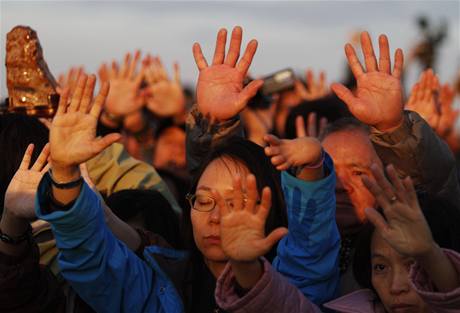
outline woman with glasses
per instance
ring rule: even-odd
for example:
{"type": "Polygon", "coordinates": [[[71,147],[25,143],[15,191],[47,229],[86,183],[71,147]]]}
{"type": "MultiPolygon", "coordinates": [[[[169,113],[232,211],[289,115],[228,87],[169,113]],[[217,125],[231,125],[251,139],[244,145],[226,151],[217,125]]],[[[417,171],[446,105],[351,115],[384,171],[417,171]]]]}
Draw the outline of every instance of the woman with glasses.
{"type": "MultiPolygon", "coordinates": [[[[189,200],[190,206],[183,214],[184,233],[188,239],[189,255],[160,245],[148,246],[136,255],[112,235],[104,221],[101,200],[82,180],[77,166],[121,138],[117,133],[100,138],[95,137],[96,124],[108,91],[108,84],[103,84],[97,98],[91,100],[96,78],[82,75],[71,101],[66,93],[62,95],[57,113],[50,130],[50,146],[51,170],[40,183],[37,194],[37,217],[51,222],[60,253],[58,258],[62,274],[84,300],[98,312],[313,312],[318,309],[303,296],[310,290],[320,298],[319,293],[331,294],[336,283],[335,269],[316,267],[319,263],[336,264],[338,235],[333,217],[334,211],[333,187],[335,179],[332,164],[317,142],[302,139],[278,145],[275,139],[271,138],[270,147],[265,150],[250,142],[239,138],[229,139],[240,124],[236,116],[261,85],[261,81],[253,81],[243,89],[242,84],[258,43],[252,40],[238,64],[242,30],[238,26],[233,30],[229,53],[225,59],[226,30],[219,31],[213,65],[208,67],[198,44],[194,44],[194,54],[200,73],[197,89],[198,105],[189,122],[188,139],[202,142],[189,150],[188,157],[195,179],[189,200]],[[280,271],[289,267],[291,248],[299,246],[294,239],[305,240],[295,232],[287,235],[287,222],[301,225],[304,219],[313,219],[312,231],[323,225],[326,229],[319,234],[304,232],[310,235],[311,259],[303,260],[316,269],[316,276],[306,280],[301,292],[271,267],[267,260],[275,256],[274,245],[284,236],[276,263],[280,271]],[[286,210],[280,185],[280,176],[271,163],[276,164],[279,170],[297,166],[293,173],[283,173],[283,185],[288,198],[286,210]],[[296,151],[302,155],[298,160],[281,152],[296,151]],[[323,199],[315,198],[315,192],[322,188],[328,191],[316,193],[323,199]],[[304,154],[300,147],[304,147],[310,153],[304,154]],[[204,158],[205,151],[213,151],[204,158]]],[[[294,269],[299,264],[291,263],[294,269]]]]}

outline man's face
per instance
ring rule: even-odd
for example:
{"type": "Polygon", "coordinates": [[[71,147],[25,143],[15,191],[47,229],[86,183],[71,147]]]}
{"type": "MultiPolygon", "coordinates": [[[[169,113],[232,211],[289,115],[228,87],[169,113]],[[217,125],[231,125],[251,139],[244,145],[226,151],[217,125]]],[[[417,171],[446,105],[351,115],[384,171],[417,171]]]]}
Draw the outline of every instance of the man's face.
{"type": "Polygon", "coordinates": [[[364,185],[361,178],[363,174],[373,177],[370,168],[371,164],[375,163],[382,168],[382,162],[377,155],[368,136],[364,131],[357,129],[350,129],[337,132],[330,134],[323,140],[322,144],[327,153],[332,157],[337,175],[336,196],[336,218],[338,226],[342,234],[351,233],[358,229],[365,219],[364,209],[368,207],[374,207],[376,203],[375,199],[364,185]]]}
{"type": "Polygon", "coordinates": [[[153,164],[156,168],[160,169],[175,168],[184,168],[186,164],[185,149],[185,131],[178,127],[173,126],[165,130],[157,140],[156,147],[153,159],[153,164]]]}

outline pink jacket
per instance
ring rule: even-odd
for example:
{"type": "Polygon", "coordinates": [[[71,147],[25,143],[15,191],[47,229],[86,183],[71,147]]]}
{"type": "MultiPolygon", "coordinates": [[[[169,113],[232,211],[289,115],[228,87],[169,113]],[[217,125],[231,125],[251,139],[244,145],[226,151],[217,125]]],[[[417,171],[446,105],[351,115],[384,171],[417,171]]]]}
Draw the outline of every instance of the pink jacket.
{"type": "MultiPolygon", "coordinates": [[[[301,292],[287,281],[283,276],[275,271],[267,261],[263,258],[264,274],[255,286],[243,297],[239,297],[235,292],[235,278],[228,264],[217,283],[215,295],[217,303],[220,307],[228,312],[243,313],[257,313],[261,312],[268,313],[316,313],[321,312],[318,307],[305,298],[301,292]]],[[[415,263],[411,268],[410,275],[412,286],[428,305],[433,313],[460,313],[460,286],[448,293],[435,292],[427,274],[415,263]]],[[[376,295],[370,290],[362,289],[324,304],[326,308],[342,313],[384,313],[385,311],[382,305],[378,303],[376,295]]],[[[460,253],[450,250],[443,250],[454,265],[460,278],[460,253]]]]}

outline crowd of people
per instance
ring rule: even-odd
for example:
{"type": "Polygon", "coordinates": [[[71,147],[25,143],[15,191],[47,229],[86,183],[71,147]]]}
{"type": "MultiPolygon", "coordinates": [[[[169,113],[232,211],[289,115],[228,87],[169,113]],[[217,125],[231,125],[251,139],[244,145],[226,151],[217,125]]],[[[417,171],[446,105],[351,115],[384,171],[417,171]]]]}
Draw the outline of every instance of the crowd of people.
{"type": "Polygon", "coordinates": [[[80,313],[85,312],[189,312],[198,313],[237,312],[388,312],[460,312],[460,135],[455,126],[460,112],[453,103],[457,92],[453,83],[441,84],[433,69],[425,69],[411,91],[404,92],[402,81],[405,69],[402,49],[396,49],[392,58],[387,36],[378,36],[378,59],[369,32],[360,33],[361,62],[352,43],[344,45],[351,77],[347,83],[327,85],[325,73],[306,72],[305,79],[298,77],[291,88],[267,96],[260,92],[265,80],[247,78],[258,47],[258,41],[252,39],[242,52],[242,27],[233,28],[227,50],[227,29],[218,30],[213,59],[204,57],[199,43],[193,44],[193,55],[199,72],[195,91],[182,86],[179,65],[174,63],[172,76],[157,56],[126,53],[123,62],[102,63],[96,76],[77,66],[59,77],[59,105],[52,120],[11,113],[0,115],[0,199],[2,214],[0,225],[0,312],[80,313]]]}

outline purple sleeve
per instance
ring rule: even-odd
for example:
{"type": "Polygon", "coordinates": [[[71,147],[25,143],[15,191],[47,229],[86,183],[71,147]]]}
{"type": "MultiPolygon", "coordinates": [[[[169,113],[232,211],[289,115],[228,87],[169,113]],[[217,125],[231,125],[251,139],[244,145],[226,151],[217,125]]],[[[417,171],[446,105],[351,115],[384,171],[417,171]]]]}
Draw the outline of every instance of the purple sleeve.
{"type": "MultiPolygon", "coordinates": [[[[439,313],[456,313],[460,312],[460,285],[455,289],[446,293],[436,291],[433,283],[425,271],[416,263],[411,269],[410,276],[412,286],[420,296],[429,306],[432,312],[439,313]]],[[[456,269],[460,281],[460,254],[452,250],[443,249],[444,252],[456,269]]]]}
{"type": "Polygon", "coordinates": [[[246,293],[243,297],[239,297],[235,291],[236,281],[229,263],[217,282],[215,294],[216,298],[216,302],[224,311],[239,313],[257,313],[261,312],[268,313],[284,313],[282,312],[290,313],[301,312],[306,313],[321,312],[318,307],[309,301],[296,287],[292,285],[280,274],[274,270],[267,260],[262,259],[264,271],[262,276],[253,288],[246,293]]]}

